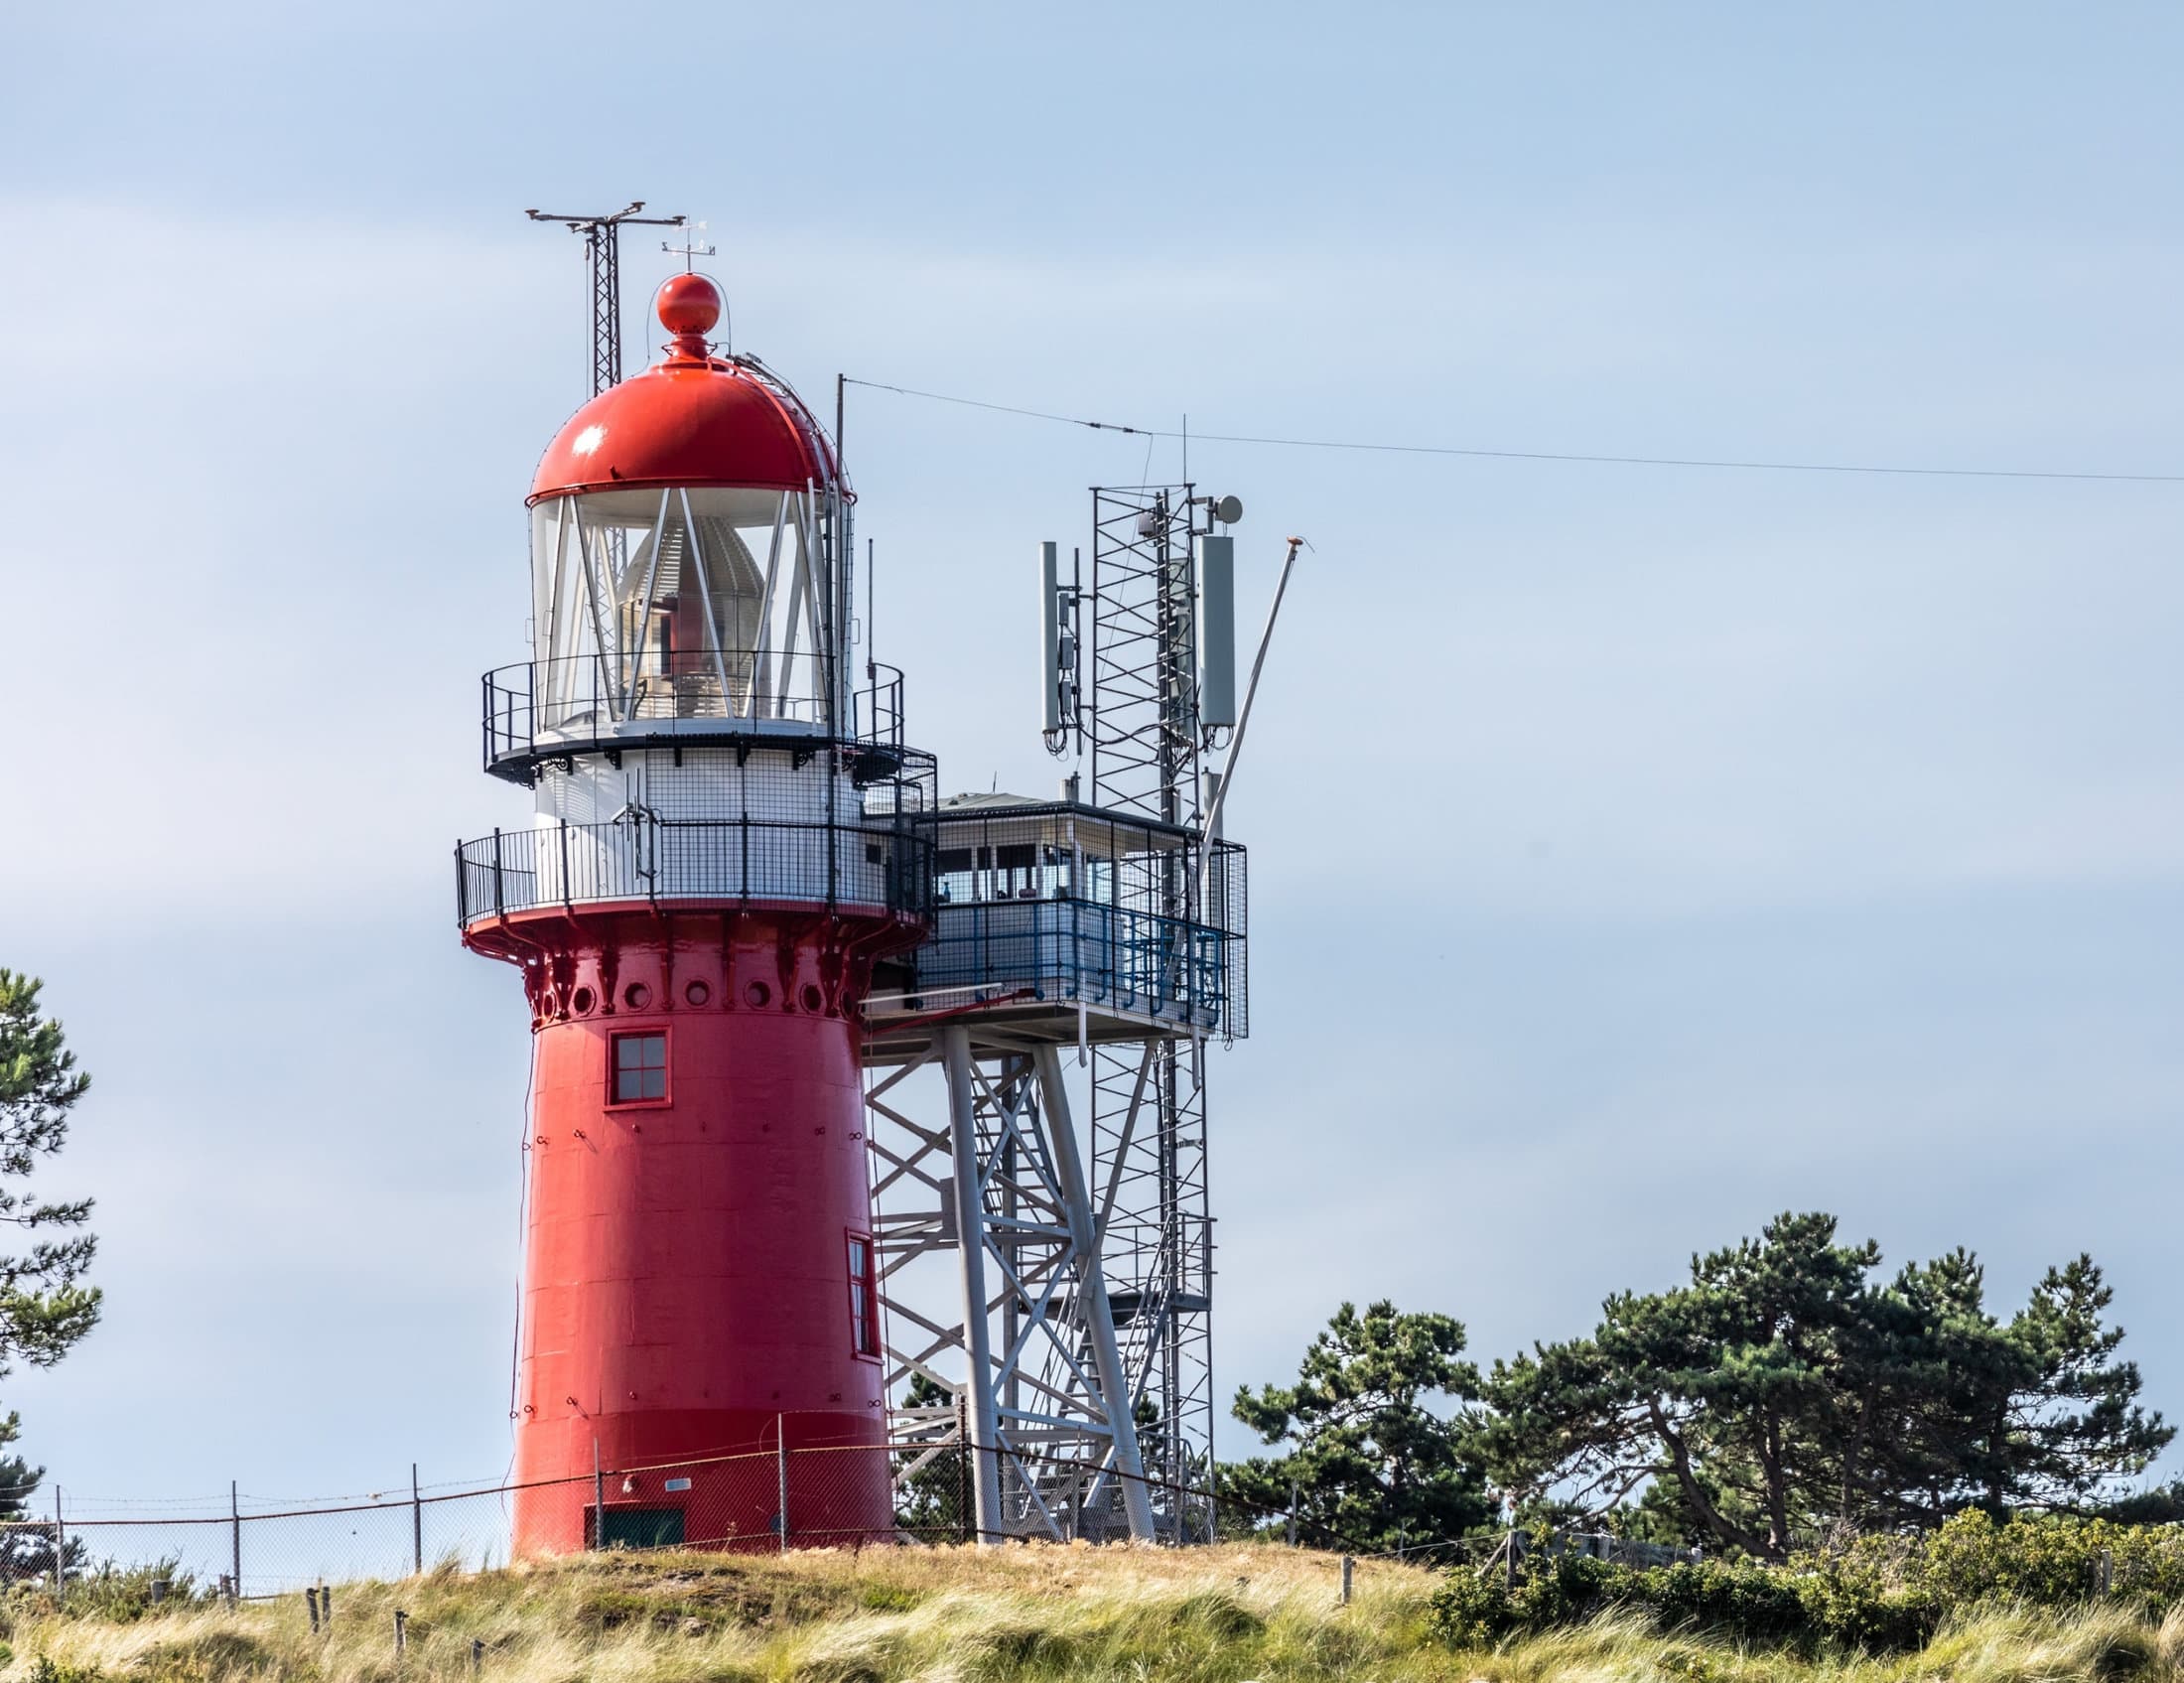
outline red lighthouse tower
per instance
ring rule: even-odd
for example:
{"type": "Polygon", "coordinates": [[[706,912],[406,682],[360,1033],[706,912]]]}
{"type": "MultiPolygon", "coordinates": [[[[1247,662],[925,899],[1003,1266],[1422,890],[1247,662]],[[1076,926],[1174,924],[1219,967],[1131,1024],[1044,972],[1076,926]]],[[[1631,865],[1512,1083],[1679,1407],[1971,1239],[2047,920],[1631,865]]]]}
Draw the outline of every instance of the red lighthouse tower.
{"type": "Polygon", "coordinates": [[[769,1547],[788,1530],[814,1544],[886,1534],[891,1523],[860,1058],[861,1012],[874,960],[916,943],[929,917],[930,842],[911,822],[934,806],[931,761],[900,744],[900,675],[850,659],[851,496],[832,446],[797,395],[752,358],[717,355],[707,340],[723,304],[709,279],[682,274],[661,289],[657,314],[673,340],[662,360],[579,409],[544,453],[531,492],[533,658],[485,677],[485,769],[535,790],[534,822],[460,846],[458,891],[465,945],[520,967],[531,1012],[534,1061],[516,1426],[514,1547],[527,1554],[627,1542],[769,1547]]]}

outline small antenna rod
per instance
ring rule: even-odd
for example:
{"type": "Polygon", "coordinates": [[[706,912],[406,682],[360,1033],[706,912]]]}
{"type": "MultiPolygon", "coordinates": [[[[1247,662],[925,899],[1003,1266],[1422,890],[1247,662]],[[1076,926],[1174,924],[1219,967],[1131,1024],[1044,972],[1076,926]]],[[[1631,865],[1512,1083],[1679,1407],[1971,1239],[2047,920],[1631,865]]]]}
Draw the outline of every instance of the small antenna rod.
{"type": "Polygon", "coordinates": [[[591,277],[593,314],[591,371],[593,395],[598,395],[621,380],[620,305],[618,272],[619,230],[623,224],[683,226],[687,216],[645,217],[637,213],[645,208],[643,201],[634,201],[621,210],[608,214],[553,213],[531,209],[524,213],[535,222],[561,222],[585,236],[591,277]]]}

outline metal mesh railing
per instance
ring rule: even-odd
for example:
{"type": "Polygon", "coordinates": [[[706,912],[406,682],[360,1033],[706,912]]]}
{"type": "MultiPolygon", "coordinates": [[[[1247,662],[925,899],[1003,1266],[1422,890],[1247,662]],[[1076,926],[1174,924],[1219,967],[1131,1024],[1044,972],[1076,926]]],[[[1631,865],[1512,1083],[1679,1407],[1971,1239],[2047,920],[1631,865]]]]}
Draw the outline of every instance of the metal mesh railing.
{"type": "Polygon", "coordinates": [[[831,735],[867,750],[899,754],[903,743],[902,673],[875,662],[865,683],[845,685],[840,720],[830,719],[828,662],[809,652],[696,649],[654,650],[632,671],[605,657],[581,656],[514,664],[486,672],[481,679],[484,768],[526,781],[541,757],[627,747],[654,734],[714,736],[831,735]]]}
{"type": "Polygon", "coordinates": [[[918,917],[928,914],[931,895],[931,841],[915,832],[848,824],[802,823],[748,817],[674,820],[632,810],[620,820],[590,824],[558,824],[503,831],[457,845],[459,922],[544,908],[685,899],[804,903],[875,908],[918,917]]]}

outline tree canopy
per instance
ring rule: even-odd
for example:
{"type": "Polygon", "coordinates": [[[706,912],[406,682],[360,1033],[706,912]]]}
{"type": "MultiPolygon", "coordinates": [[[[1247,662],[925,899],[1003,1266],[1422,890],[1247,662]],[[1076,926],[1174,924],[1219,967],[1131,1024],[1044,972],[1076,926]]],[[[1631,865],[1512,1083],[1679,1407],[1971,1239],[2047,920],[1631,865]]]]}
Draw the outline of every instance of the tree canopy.
{"type": "Polygon", "coordinates": [[[22,1254],[0,1256],[0,1378],[19,1361],[51,1367],[87,1333],[98,1318],[101,1293],[80,1283],[94,1255],[96,1240],[84,1228],[93,1205],[89,1198],[59,1202],[38,1200],[24,1185],[41,1161],[61,1151],[67,1140],[69,1114],[89,1087],[89,1077],[77,1070],[58,1021],[39,1018],[40,981],[0,968],[0,1220],[40,1235],[22,1254]]]}
{"type": "MultiPolygon", "coordinates": [[[[51,1367],[87,1333],[99,1318],[100,1292],[79,1282],[94,1256],[95,1238],[84,1229],[92,1200],[41,1201],[24,1185],[41,1162],[63,1149],[70,1112],[88,1089],[89,1077],[76,1069],[59,1023],[39,1016],[40,981],[0,968],[0,1220],[39,1235],[25,1253],[0,1256],[0,1378],[19,1362],[51,1367]]],[[[0,1573],[11,1579],[52,1566],[52,1538],[42,1531],[8,1530],[0,1540],[0,1573]]],[[[44,1472],[16,1454],[0,1455],[0,1521],[20,1518],[44,1472]]],[[[20,1435],[20,1417],[12,1411],[0,1419],[0,1450],[14,1444],[20,1435]]]]}
{"type": "Polygon", "coordinates": [[[1472,1419],[1474,1453],[1513,1492],[1536,1499],[1555,1495],[1595,1519],[1632,1505],[1676,1537],[1781,1560],[1800,1538],[1839,1523],[1861,1529],[1933,1526],[1967,1506],[2086,1510],[2117,1476],[2141,1472],[2175,1432],[2138,1402],[2139,1371],[2116,1353],[2123,1332],[2106,1321],[2113,1294],[2088,1256],[2051,1270],[2006,1323],[1985,1308],[1983,1269],[1963,1249],[1882,1280],[1877,1245],[1839,1243],[1831,1215],[1782,1214],[1755,1239],[1693,1259],[1689,1284],[1665,1292],[1611,1296],[1594,1333],[1496,1364],[1472,1419]]]}
{"type": "Polygon", "coordinates": [[[1461,1534],[1483,1523],[1490,1512],[1477,1463],[1465,1452],[1463,1423],[1428,1407],[1429,1398],[1467,1399],[1477,1394],[1478,1376],[1473,1364],[1459,1359],[1466,1343],[1463,1327],[1443,1314],[1401,1314],[1386,1300],[1359,1311],[1346,1302],[1306,1350],[1296,1385],[1238,1389],[1232,1413],[1270,1445],[1290,1445],[1286,1452],[1223,1469],[1223,1491],[1263,1511],[1288,1511],[1295,1488],[1298,1518],[1307,1535],[1334,1538],[1357,1547],[1389,1547],[1461,1534]]]}

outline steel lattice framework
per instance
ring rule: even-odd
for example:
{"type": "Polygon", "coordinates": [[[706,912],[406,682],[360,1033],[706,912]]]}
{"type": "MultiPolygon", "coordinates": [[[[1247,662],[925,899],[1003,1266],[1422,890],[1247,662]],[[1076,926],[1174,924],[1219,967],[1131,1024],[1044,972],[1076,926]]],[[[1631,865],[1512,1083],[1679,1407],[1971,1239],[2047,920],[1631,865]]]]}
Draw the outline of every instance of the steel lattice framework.
{"type": "Polygon", "coordinates": [[[1172,1496],[1147,1486],[1100,1258],[1100,1231],[1054,1046],[951,1026],[870,1088],[866,1098],[890,1395],[923,1379],[928,1395],[951,1394],[957,1401],[894,1408],[898,1486],[910,1482],[939,1458],[968,1448],[979,1528],[984,1534],[1094,1539],[1157,1534],[1156,1505],[1173,1532],[1172,1496]],[[955,1259],[961,1284],[960,1317],[941,1318],[902,1285],[905,1270],[941,1252],[955,1259]],[[943,1130],[919,1119],[897,1088],[928,1064],[946,1075],[948,1122],[943,1130]]]}
{"type": "Polygon", "coordinates": [[[1204,502],[1180,486],[1096,491],[1089,661],[1080,725],[1092,748],[1093,801],[959,796],[917,822],[934,838],[934,931],[887,988],[876,985],[867,1028],[867,1121],[898,1495],[957,1467],[983,1535],[1211,1540],[1212,1380],[1203,1039],[1245,1032],[1243,853],[1200,834],[1195,552],[1204,502]]]}
{"type": "Polygon", "coordinates": [[[621,380],[621,318],[619,284],[619,229],[623,224],[682,226],[686,216],[646,217],[639,214],[644,203],[636,200],[620,211],[603,215],[552,213],[530,209],[525,214],[536,221],[559,221],[585,237],[592,299],[591,381],[595,397],[621,380]]]}
{"type": "MultiPolygon", "coordinates": [[[[1210,1488],[1213,1400],[1210,1335],[1211,1250],[1202,1043],[1170,1038],[1092,1049],[1091,1117],[1096,1179],[1109,1188],[1105,1261],[1127,1368],[1140,1402],[1143,1449],[1149,1476],[1171,1487],[1210,1488]]],[[[1091,678],[1085,698],[1095,805],[1186,825],[1198,820],[1201,741],[1196,682],[1193,546],[1201,506],[1189,485],[1093,490],[1091,678]]],[[[1194,920],[1196,883],[1179,856],[1149,890],[1162,916],[1194,920]]]]}

